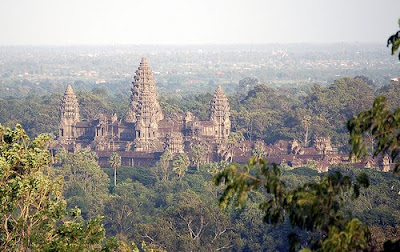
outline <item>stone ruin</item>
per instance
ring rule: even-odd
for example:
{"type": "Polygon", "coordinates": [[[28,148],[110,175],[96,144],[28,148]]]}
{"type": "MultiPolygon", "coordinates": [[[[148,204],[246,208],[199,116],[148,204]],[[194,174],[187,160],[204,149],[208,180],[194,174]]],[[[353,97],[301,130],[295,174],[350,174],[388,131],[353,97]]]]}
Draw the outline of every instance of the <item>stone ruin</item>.
{"type": "Polygon", "coordinates": [[[80,119],[79,103],[71,85],[68,85],[61,103],[61,111],[58,144],[58,148],[64,148],[72,153],[82,148],[89,148],[98,154],[100,165],[107,165],[111,152],[118,152],[122,158],[122,165],[131,166],[152,166],[164,151],[168,151],[173,154],[185,152],[190,154],[192,144],[196,142],[206,146],[209,151],[206,155],[208,161],[219,161],[223,159],[221,150],[226,149],[229,134],[231,130],[230,109],[227,97],[220,86],[216,90],[210,105],[210,115],[208,121],[201,121],[189,112],[183,116],[172,118],[165,117],[158,101],[156,86],[152,71],[148,64],[147,60],[143,58],[136,72],[131,89],[131,99],[126,118],[121,120],[116,114],[108,115],[101,115],[97,118],[86,121],[80,119]]]}
{"type": "MultiPolygon", "coordinates": [[[[100,165],[107,166],[109,157],[114,152],[121,154],[122,166],[152,166],[166,150],[173,154],[186,152],[191,157],[191,149],[194,144],[200,144],[204,149],[207,162],[217,162],[222,161],[246,163],[251,156],[255,156],[268,159],[268,161],[286,165],[292,168],[308,166],[311,161],[319,172],[327,171],[329,166],[351,162],[346,154],[339,154],[337,148],[333,147],[329,137],[316,137],[312,147],[304,147],[296,140],[291,141],[281,140],[272,145],[267,145],[262,141],[251,141],[242,139],[234,143],[230,142],[228,138],[231,132],[230,109],[228,100],[220,85],[216,90],[210,104],[209,120],[201,121],[190,112],[170,118],[165,117],[158,101],[158,97],[153,73],[147,62],[146,58],[142,58],[132,83],[130,102],[127,115],[124,119],[119,118],[116,114],[108,115],[103,114],[91,120],[81,120],[78,100],[71,85],[68,85],[61,103],[61,110],[58,143],[57,148],[64,148],[68,151],[73,152],[83,148],[89,148],[98,154],[100,165]]],[[[354,165],[360,167],[379,167],[384,171],[388,171],[393,168],[387,157],[360,162],[354,165]]]]}

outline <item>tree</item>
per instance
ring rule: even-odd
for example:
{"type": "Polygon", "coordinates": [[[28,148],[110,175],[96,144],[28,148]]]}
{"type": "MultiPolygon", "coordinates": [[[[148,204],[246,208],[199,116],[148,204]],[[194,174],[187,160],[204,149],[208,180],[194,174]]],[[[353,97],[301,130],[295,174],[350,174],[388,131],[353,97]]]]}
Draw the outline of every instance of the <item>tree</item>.
{"type": "Polygon", "coordinates": [[[50,156],[46,148],[49,137],[44,134],[31,141],[21,126],[17,125],[14,130],[0,126],[0,165],[1,171],[0,176],[0,218],[1,222],[0,229],[1,250],[23,250],[41,242],[45,235],[52,231],[48,226],[54,225],[54,221],[61,217],[65,207],[65,203],[60,194],[60,184],[51,182],[44,173],[48,168],[50,161],[50,156]]]}
{"type": "Polygon", "coordinates": [[[388,109],[393,110],[400,107],[400,99],[398,99],[398,95],[400,92],[400,82],[396,81],[390,81],[390,83],[386,85],[383,86],[376,91],[377,96],[379,96],[381,95],[386,97],[386,103],[388,107],[388,109]]]}
{"type": "Polygon", "coordinates": [[[148,243],[152,243],[158,247],[162,247],[169,251],[211,251],[228,250],[237,245],[238,241],[238,236],[229,220],[228,216],[223,214],[216,206],[202,199],[200,195],[190,190],[174,194],[172,204],[157,218],[155,223],[148,223],[141,225],[137,233],[137,237],[143,237],[148,243]]]}
{"type": "MultiPolygon", "coordinates": [[[[389,37],[387,42],[387,46],[388,48],[390,44],[392,44],[391,53],[393,56],[396,53],[399,48],[400,44],[400,30],[394,34],[389,37]]],[[[398,21],[399,26],[400,28],[400,18],[398,21]]],[[[399,54],[399,61],[400,59],[400,52],[399,54]]]]}
{"type": "Polygon", "coordinates": [[[386,105],[386,99],[384,96],[380,96],[375,99],[373,106],[370,110],[363,111],[356,116],[349,120],[347,126],[350,133],[350,143],[352,147],[350,154],[350,156],[357,158],[368,156],[368,146],[372,139],[375,143],[375,148],[373,154],[374,157],[388,155],[395,164],[394,174],[399,174],[400,159],[399,161],[400,149],[399,141],[400,137],[400,107],[391,112],[386,105]]]}
{"type": "Polygon", "coordinates": [[[112,113],[111,109],[110,105],[106,102],[105,97],[94,93],[88,92],[77,92],[78,97],[80,105],[80,111],[82,118],[89,119],[97,118],[102,114],[112,113]]]}
{"type": "MultiPolygon", "coordinates": [[[[219,201],[221,208],[225,209],[232,200],[236,201],[236,206],[243,206],[248,197],[250,191],[261,190],[268,194],[269,199],[259,205],[264,215],[263,222],[276,225],[284,222],[287,217],[291,225],[309,231],[317,231],[322,235],[317,241],[309,240],[310,248],[320,251],[335,248],[339,251],[352,250],[361,250],[366,249],[370,240],[368,227],[357,219],[352,219],[340,212],[342,202],[345,194],[352,193],[352,198],[357,198],[360,193],[360,187],[369,187],[369,181],[367,175],[361,174],[354,182],[350,177],[342,175],[338,172],[323,176],[319,182],[311,182],[290,190],[286,186],[281,177],[281,171],[275,164],[267,165],[266,160],[252,158],[242,169],[233,164],[215,176],[215,184],[225,183],[226,187],[219,201]]],[[[298,237],[292,233],[289,237],[292,251],[299,245],[298,237]]]]}
{"type": "Polygon", "coordinates": [[[190,164],[189,158],[188,158],[187,154],[183,153],[179,153],[174,159],[172,163],[173,171],[176,173],[180,180],[181,181],[190,164]]]}
{"type": "MultiPolygon", "coordinates": [[[[50,180],[49,174],[51,173],[50,160],[50,155],[47,149],[48,147],[49,135],[40,135],[31,141],[21,126],[17,124],[14,130],[0,126],[0,237],[0,250],[5,251],[67,251],[100,250],[105,244],[105,232],[100,217],[84,222],[80,216],[80,209],[72,209],[68,214],[65,208],[66,204],[61,192],[61,180],[50,180]]],[[[107,245],[109,249],[118,249],[118,243],[107,245]]]]}
{"type": "Polygon", "coordinates": [[[233,160],[234,153],[234,149],[240,141],[244,140],[244,138],[243,133],[239,131],[240,132],[231,132],[228,137],[228,151],[230,151],[231,160],[232,158],[233,160]]]}
{"type": "Polygon", "coordinates": [[[114,193],[106,204],[105,213],[106,227],[108,227],[108,231],[122,238],[126,238],[129,233],[134,227],[135,222],[137,222],[138,203],[133,194],[134,189],[133,185],[132,180],[128,179],[123,182],[118,184],[115,188],[114,193]]]}
{"type": "Polygon", "coordinates": [[[308,137],[309,135],[309,129],[311,117],[312,116],[306,115],[303,117],[302,124],[303,124],[306,131],[305,133],[304,140],[304,146],[307,147],[308,147],[309,143],[308,137]]]}
{"type": "MultiPolygon", "coordinates": [[[[368,146],[370,142],[374,142],[373,156],[388,156],[395,165],[393,174],[400,174],[400,162],[399,158],[400,154],[400,147],[399,143],[400,135],[400,108],[396,108],[393,110],[389,110],[386,104],[386,98],[383,96],[378,96],[375,100],[371,109],[361,112],[350,120],[348,121],[347,126],[350,133],[350,143],[352,147],[350,153],[350,157],[357,159],[368,155],[368,146]]],[[[393,242],[389,240],[384,244],[384,251],[396,251],[400,249],[400,238],[397,241],[393,242]]],[[[398,48],[400,41],[397,37],[396,43],[398,48]]]]}
{"type": "Polygon", "coordinates": [[[160,181],[164,182],[168,181],[171,171],[171,162],[173,158],[172,154],[167,150],[167,151],[162,154],[159,161],[156,164],[154,168],[154,176],[155,174],[157,180],[160,181]]]}
{"type": "Polygon", "coordinates": [[[56,154],[55,175],[60,176],[64,179],[63,193],[67,200],[68,207],[72,208],[76,206],[81,209],[84,217],[93,217],[102,214],[108,195],[109,176],[100,168],[97,162],[97,154],[87,149],[83,149],[73,153],[68,153],[62,149],[56,154]]]}
{"type": "Polygon", "coordinates": [[[109,163],[114,172],[114,187],[116,187],[117,179],[117,168],[121,166],[121,157],[118,153],[114,152],[113,152],[110,157],[109,159],[109,163]]]}
{"type": "Polygon", "coordinates": [[[196,144],[192,146],[192,162],[196,167],[197,171],[199,171],[199,169],[200,165],[204,164],[205,160],[206,162],[206,157],[207,153],[205,147],[200,144],[196,144]]]}

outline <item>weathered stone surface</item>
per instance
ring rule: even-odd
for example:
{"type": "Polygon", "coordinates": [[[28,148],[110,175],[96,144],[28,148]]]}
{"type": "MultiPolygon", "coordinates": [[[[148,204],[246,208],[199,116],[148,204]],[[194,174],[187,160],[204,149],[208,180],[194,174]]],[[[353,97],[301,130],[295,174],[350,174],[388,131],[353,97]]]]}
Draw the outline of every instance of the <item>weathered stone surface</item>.
{"type": "MultiPolygon", "coordinates": [[[[202,145],[206,151],[206,162],[232,161],[243,163],[247,162],[251,156],[266,157],[268,161],[293,168],[313,165],[318,171],[323,172],[327,171],[329,166],[350,162],[347,154],[338,154],[337,148],[332,147],[329,137],[316,137],[312,147],[303,146],[295,140],[291,141],[281,140],[272,145],[267,145],[262,141],[252,141],[241,139],[234,141],[228,138],[231,132],[230,109],[228,100],[220,85],[216,90],[210,104],[210,116],[208,121],[201,121],[189,112],[185,114],[177,114],[165,119],[159,104],[155,81],[147,60],[143,57],[132,83],[132,89],[131,100],[125,120],[119,119],[117,115],[101,115],[89,121],[80,121],[79,103],[71,85],[68,85],[61,103],[61,108],[58,147],[73,151],[88,147],[97,152],[100,165],[108,166],[108,159],[112,152],[120,153],[123,165],[136,166],[153,166],[164,150],[175,154],[185,152],[191,157],[191,146],[198,144],[202,145]]],[[[384,171],[388,171],[394,167],[387,156],[379,159],[372,159],[367,162],[353,164],[358,167],[379,167],[384,171]]]]}
{"type": "Polygon", "coordinates": [[[201,121],[189,112],[185,115],[175,115],[170,118],[165,118],[159,104],[154,77],[146,59],[143,58],[136,72],[131,89],[131,100],[125,120],[118,119],[117,115],[102,115],[90,121],[80,121],[79,114],[79,105],[71,85],[68,86],[62,102],[59,144],[72,152],[80,148],[89,147],[98,153],[100,163],[106,164],[107,156],[114,152],[120,152],[122,157],[122,163],[131,165],[144,164],[154,164],[156,160],[146,160],[150,158],[159,157],[159,153],[167,150],[173,153],[189,152],[191,148],[184,148],[194,142],[202,142],[209,147],[208,161],[218,161],[222,158],[220,150],[226,148],[226,144],[230,131],[231,124],[230,119],[230,110],[228,100],[221,87],[216,90],[211,104],[209,121],[201,121]],[[134,160],[141,159],[140,163],[134,160]]]}
{"type": "Polygon", "coordinates": [[[61,111],[59,131],[59,141],[64,144],[73,144],[76,137],[75,127],[76,123],[80,121],[79,105],[75,94],[71,85],[68,85],[64,94],[64,96],[61,102],[61,111]]]}
{"type": "Polygon", "coordinates": [[[227,139],[230,133],[231,128],[230,113],[230,108],[228,100],[224,92],[223,91],[221,86],[218,86],[214,94],[213,100],[211,101],[210,118],[214,125],[215,129],[215,137],[219,139],[227,139]]]}

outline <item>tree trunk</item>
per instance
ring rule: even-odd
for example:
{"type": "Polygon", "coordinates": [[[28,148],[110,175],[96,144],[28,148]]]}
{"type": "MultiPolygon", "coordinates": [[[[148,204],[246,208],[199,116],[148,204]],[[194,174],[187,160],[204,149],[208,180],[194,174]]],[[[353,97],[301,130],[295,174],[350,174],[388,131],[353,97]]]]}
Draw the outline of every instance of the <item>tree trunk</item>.
{"type": "Polygon", "coordinates": [[[117,173],[117,169],[118,168],[114,167],[114,187],[116,187],[117,177],[116,179],[117,173]]]}

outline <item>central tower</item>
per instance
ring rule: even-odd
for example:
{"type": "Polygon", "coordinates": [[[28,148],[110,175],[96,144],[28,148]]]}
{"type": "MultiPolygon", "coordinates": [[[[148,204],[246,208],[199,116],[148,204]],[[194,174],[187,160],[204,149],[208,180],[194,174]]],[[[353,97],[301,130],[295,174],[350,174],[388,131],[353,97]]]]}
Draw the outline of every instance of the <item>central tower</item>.
{"type": "Polygon", "coordinates": [[[223,140],[221,139],[227,140],[230,133],[231,128],[230,113],[230,108],[228,100],[221,86],[218,86],[214,94],[213,100],[211,102],[210,120],[213,122],[215,129],[215,138],[223,140]]]}
{"type": "Polygon", "coordinates": [[[150,152],[162,149],[162,144],[159,139],[158,130],[158,124],[164,117],[160,106],[157,99],[156,86],[151,68],[148,65],[146,58],[142,58],[141,62],[134,78],[132,89],[131,101],[126,119],[126,122],[135,123],[135,140],[134,142],[136,151],[150,152]]]}

